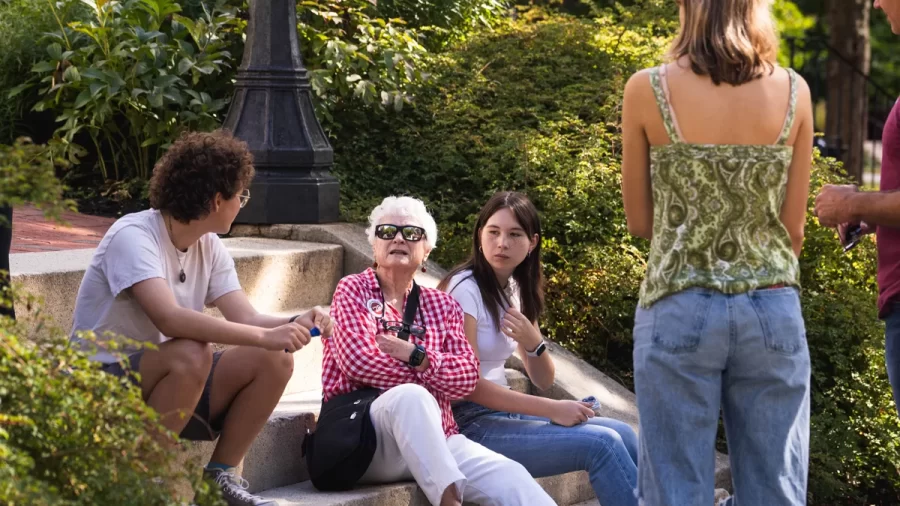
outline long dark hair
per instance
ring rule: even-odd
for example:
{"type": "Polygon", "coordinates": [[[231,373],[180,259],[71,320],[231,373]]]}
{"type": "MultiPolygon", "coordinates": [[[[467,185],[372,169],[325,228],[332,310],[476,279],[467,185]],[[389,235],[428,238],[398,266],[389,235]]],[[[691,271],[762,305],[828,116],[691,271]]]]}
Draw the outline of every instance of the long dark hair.
{"type": "Polygon", "coordinates": [[[540,259],[542,231],[537,210],[531,201],[523,194],[516,192],[500,192],[494,194],[482,208],[474,228],[472,250],[470,258],[450,271],[439,283],[438,289],[449,292],[453,287],[448,287],[451,278],[462,271],[471,270],[485,305],[498,329],[500,324],[500,307],[507,307],[511,304],[499,283],[493,270],[481,250],[481,231],[491,217],[497,212],[505,208],[510,209],[530,240],[537,234],[538,238],[537,244],[531,252],[515,269],[512,275],[520,290],[522,312],[531,322],[536,322],[544,310],[543,287],[544,283],[542,267],[540,259]]]}

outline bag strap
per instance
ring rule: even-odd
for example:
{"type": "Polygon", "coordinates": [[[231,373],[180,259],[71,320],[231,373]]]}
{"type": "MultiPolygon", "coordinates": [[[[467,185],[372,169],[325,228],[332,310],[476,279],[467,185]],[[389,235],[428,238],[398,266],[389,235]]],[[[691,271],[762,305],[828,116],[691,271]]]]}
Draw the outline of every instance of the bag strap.
{"type": "Polygon", "coordinates": [[[410,335],[409,328],[412,324],[414,322],[417,311],[418,311],[420,290],[418,285],[413,280],[413,286],[407,300],[403,318],[404,327],[398,334],[398,338],[407,341],[410,335]]]}

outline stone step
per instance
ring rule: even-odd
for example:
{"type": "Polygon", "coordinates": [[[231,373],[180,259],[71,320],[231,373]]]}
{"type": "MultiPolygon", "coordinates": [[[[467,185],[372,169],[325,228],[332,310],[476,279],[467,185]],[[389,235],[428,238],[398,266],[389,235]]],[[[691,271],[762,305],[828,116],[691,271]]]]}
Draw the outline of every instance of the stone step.
{"type": "MultiPolygon", "coordinates": [[[[315,489],[310,481],[266,491],[261,493],[262,497],[275,500],[279,506],[428,506],[429,504],[424,494],[414,482],[407,482],[385,485],[360,487],[346,492],[322,492],[315,489]]],[[[550,477],[538,478],[537,481],[559,506],[589,505],[597,502],[585,472],[580,471],[550,477]]],[[[474,503],[464,502],[468,506],[474,503]]]]}
{"type": "MultiPolygon", "coordinates": [[[[320,377],[313,383],[302,377],[291,379],[297,385],[293,392],[283,395],[275,411],[251,447],[240,468],[241,474],[250,484],[250,491],[255,492],[295,484],[309,479],[306,463],[302,456],[301,445],[307,429],[314,430],[321,403],[320,377]]],[[[212,454],[215,445],[211,442],[191,442],[186,447],[183,459],[192,461],[198,466],[204,465],[212,454]]],[[[530,391],[530,380],[519,371],[508,369],[507,376],[512,389],[522,392],[530,391]]],[[[297,364],[306,362],[295,358],[295,374],[298,369],[297,364]]],[[[308,347],[295,354],[295,357],[306,353],[308,347]]]]}
{"type": "MultiPolygon", "coordinates": [[[[241,238],[224,238],[224,243],[235,260],[238,277],[251,302],[260,312],[271,313],[284,312],[295,308],[330,304],[335,287],[343,273],[343,247],[336,245],[263,238],[241,238]]],[[[78,288],[95,249],[10,254],[10,268],[14,282],[21,284],[26,291],[44,298],[42,309],[64,332],[69,332],[78,288]]],[[[17,308],[17,312],[26,320],[29,314],[28,308],[17,308]]],[[[219,311],[208,308],[207,313],[216,315],[219,311]]]]}

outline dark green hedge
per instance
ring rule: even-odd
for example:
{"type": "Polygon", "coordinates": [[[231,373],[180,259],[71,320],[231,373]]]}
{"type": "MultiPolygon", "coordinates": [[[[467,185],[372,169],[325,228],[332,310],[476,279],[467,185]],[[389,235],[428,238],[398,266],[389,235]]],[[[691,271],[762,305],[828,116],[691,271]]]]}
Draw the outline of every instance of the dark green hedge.
{"type": "MultiPolygon", "coordinates": [[[[411,194],[425,199],[440,223],[441,240],[432,257],[447,266],[466,256],[475,214],[493,191],[509,189],[524,190],[542,211],[548,308],[542,327],[553,338],[626,384],[631,385],[631,331],[639,283],[643,276],[647,243],[627,235],[620,191],[620,154],[619,111],[624,82],[634,71],[656,63],[666,41],[661,26],[611,17],[590,21],[529,10],[514,23],[472,39],[434,61],[435,86],[418,97],[416,107],[393,116],[368,115],[358,110],[335,110],[336,171],[342,182],[342,211],[350,219],[363,221],[373,206],[388,194],[411,194]]],[[[896,447],[898,424],[883,364],[883,327],[875,316],[874,247],[870,240],[845,256],[837,245],[833,231],[820,228],[810,216],[802,264],[804,289],[803,302],[814,369],[810,503],[815,504],[897,504],[899,454],[896,447]]],[[[816,158],[812,194],[825,181],[840,180],[832,161],[816,158]]]]}

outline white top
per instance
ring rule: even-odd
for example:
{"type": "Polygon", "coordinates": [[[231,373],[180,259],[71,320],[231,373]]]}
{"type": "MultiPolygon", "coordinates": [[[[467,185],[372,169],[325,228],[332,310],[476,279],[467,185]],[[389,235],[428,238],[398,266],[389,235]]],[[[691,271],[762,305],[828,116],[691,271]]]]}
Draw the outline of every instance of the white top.
{"type": "MultiPolygon", "coordinates": [[[[470,269],[459,273],[452,277],[448,286],[450,295],[459,302],[465,314],[472,315],[477,321],[477,351],[480,361],[480,368],[482,377],[504,387],[509,387],[505,372],[505,364],[507,360],[514,352],[517,346],[517,342],[503,334],[495,324],[485,305],[477,284],[470,269]]],[[[515,308],[520,309],[520,297],[518,287],[514,280],[510,279],[507,295],[515,308]]],[[[498,315],[502,318],[505,313],[505,308],[500,308],[498,315]]]]}
{"type": "MultiPolygon", "coordinates": [[[[198,311],[229,292],[241,289],[231,255],[217,235],[212,233],[206,234],[185,252],[178,251],[173,245],[167,232],[165,222],[159,211],[152,209],[123,216],[112,225],[98,246],[82,280],[77,296],[71,340],[76,343],[84,344],[74,336],[76,331],[93,330],[101,341],[105,332],[112,332],[136,341],[151,342],[158,345],[170,339],[162,335],[127,289],[139,282],[153,278],[162,278],[167,282],[179,306],[198,311]],[[186,276],[185,282],[180,282],[179,277],[182,267],[186,276]]],[[[102,351],[90,358],[107,363],[117,360],[112,354],[102,351]]]]}

